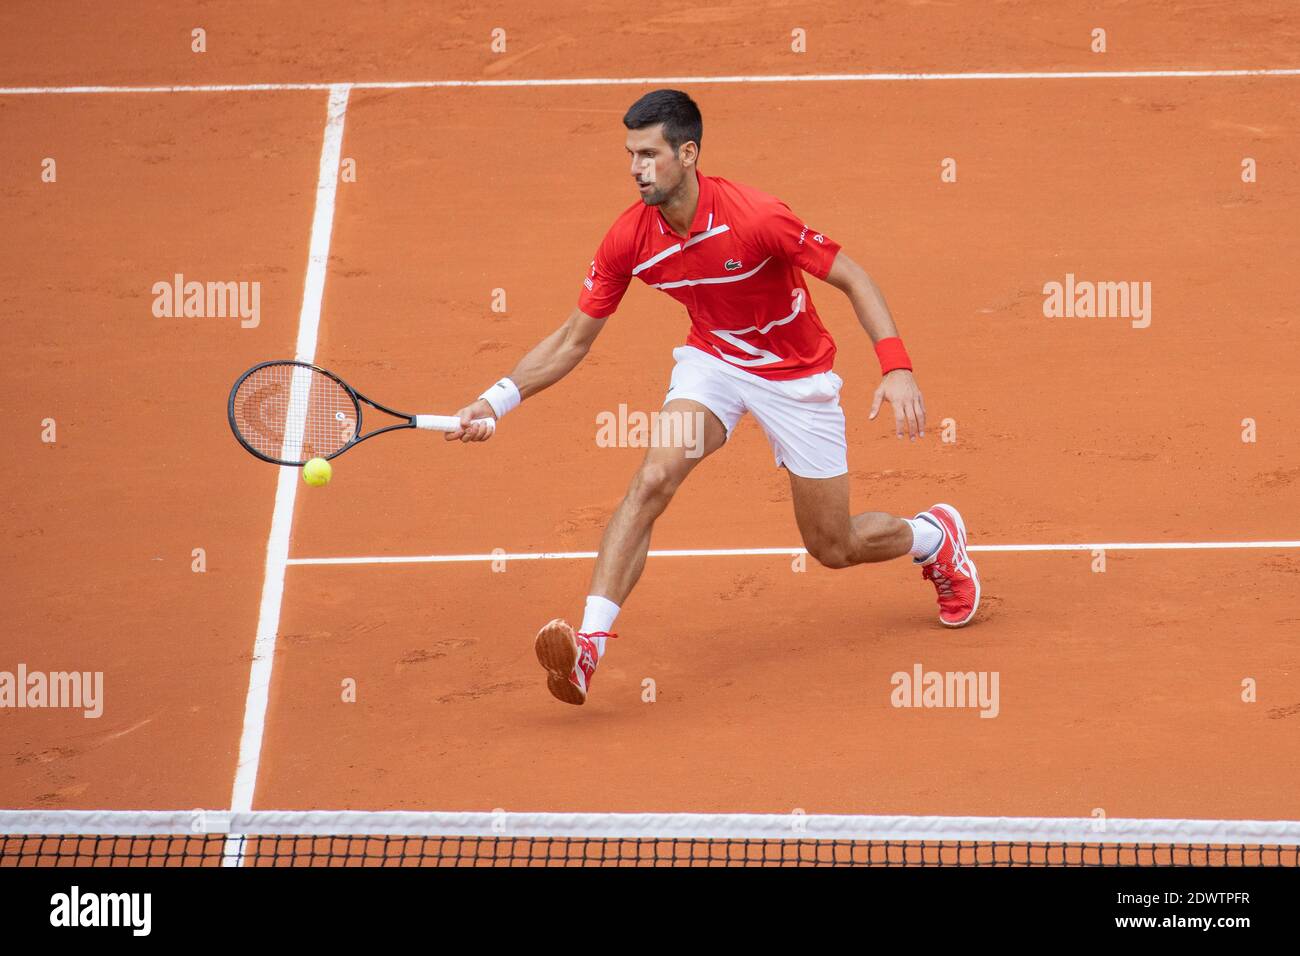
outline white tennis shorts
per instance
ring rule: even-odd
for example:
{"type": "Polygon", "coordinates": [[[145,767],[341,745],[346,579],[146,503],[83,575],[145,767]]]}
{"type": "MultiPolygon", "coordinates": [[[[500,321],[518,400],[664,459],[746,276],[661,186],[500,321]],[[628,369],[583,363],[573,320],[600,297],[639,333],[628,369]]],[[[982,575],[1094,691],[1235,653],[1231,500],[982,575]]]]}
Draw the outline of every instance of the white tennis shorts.
{"type": "Polygon", "coordinates": [[[752,412],[768,438],[778,467],[784,465],[791,473],[804,478],[831,478],[847,473],[847,448],[844,416],[838,400],[843,381],[833,370],[786,381],[771,381],[734,367],[692,346],[683,346],[673,350],[675,364],[665,402],[684,398],[699,402],[715,414],[725,426],[728,438],[746,411],[752,412]]]}

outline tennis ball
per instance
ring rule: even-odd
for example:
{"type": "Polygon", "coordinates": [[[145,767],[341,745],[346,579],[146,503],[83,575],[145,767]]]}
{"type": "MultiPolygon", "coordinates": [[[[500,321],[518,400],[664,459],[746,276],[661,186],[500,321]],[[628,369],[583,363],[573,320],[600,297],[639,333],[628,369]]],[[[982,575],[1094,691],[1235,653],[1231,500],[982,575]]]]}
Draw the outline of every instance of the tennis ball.
{"type": "Polygon", "coordinates": [[[309,485],[316,487],[325,486],[332,478],[332,467],[327,460],[320,458],[313,458],[307,462],[303,468],[303,480],[309,485]]]}

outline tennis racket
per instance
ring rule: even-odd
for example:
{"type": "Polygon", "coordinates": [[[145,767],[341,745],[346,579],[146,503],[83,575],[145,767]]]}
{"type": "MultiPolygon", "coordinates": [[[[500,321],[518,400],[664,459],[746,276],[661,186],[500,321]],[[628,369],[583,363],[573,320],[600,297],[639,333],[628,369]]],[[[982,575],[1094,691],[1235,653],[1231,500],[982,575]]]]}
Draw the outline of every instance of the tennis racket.
{"type": "MultiPolygon", "coordinates": [[[[235,437],[246,450],[259,459],[278,465],[301,466],[313,458],[331,459],[373,436],[403,429],[422,429],[449,433],[460,429],[460,420],[456,416],[409,415],[387,407],[362,395],[332,372],[307,363],[284,360],[259,363],[242,374],[231,389],[228,404],[228,420],[235,437]],[[401,421],[362,434],[363,404],[401,421]]],[[[475,419],[495,430],[494,419],[475,419]]]]}

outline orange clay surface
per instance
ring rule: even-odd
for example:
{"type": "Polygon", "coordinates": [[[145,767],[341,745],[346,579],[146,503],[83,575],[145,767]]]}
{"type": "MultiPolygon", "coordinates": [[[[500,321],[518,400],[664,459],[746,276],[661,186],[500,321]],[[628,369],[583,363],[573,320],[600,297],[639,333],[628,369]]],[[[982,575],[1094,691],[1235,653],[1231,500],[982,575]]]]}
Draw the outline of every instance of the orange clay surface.
{"type": "MultiPolygon", "coordinates": [[[[582,709],[551,700],[530,645],[535,628],[556,615],[579,618],[591,561],[288,567],[256,808],[732,811],[1014,815],[1292,818],[1300,814],[1300,555],[1267,550],[1110,552],[1102,574],[1089,553],[978,553],[986,601],[974,626],[953,633],[938,626],[932,590],[906,562],[834,572],[779,556],[651,558],[582,709]],[[1001,713],[892,708],[890,676],[919,662],[927,669],[998,671],[1001,713]]],[[[1297,399],[1300,185],[1295,77],[687,85],[706,115],[701,169],[774,192],[866,266],[886,294],[915,361],[932,423],[924,442],[904,443],[866,415],[879,372],[844,297],[817,283],[812,294],[840,347],[854,508],[910,514],[941,499],[963,508],[974,544],[1274,540],[1300,538],[1300,403],[1297,399]],[[1153,323],[1042,317],[1042,285],[1066,277],[1152,283],[1153,323]],[[958,160],[958,182],[939,182],[942,158],[958,160]],[[1258,161],[1259,182],[1240,181],[1242,157],[1258,161]],[[1257,420],[1258,442],[1240,440],[1246,417],[1257,420]]],[[[66,711],[0,710],[0,807],[227,807],[238,749],[277,473],[239,450],[224,421],[227,388],[245,366],[294,352],[327,96],[324,91],[0,96],[0,333],[4,349],[0,669],[104,671],[105,715],[94,721],[66,711]],[[262,321],[153,318],[151,285],[180,272],[192,280],[260,280],[262,321]],[[57,159],[58,183],[40,182],[42,158],[57,159]],[[44,418],[57,421],[56,443],[40,441],[44,418]]],[[[570,1],[540,7],[300,2],[258,7],[139,3],[96,16],[77,3],[6,3],[0,13],[0,86],[44,86],[925,71],[1299,67],[1300,16],[1290,2],[1199,4],[895,4],[864,14],[860,4],[659,4],[644,21],[570,1]],[[1111,53],[1088,52],[1091,27],[1107,27],[1111,53]],[[508,30],[508,54],[487,51],[492,27],[508,30]],[[207,28],[209,53],[188,52],[192,27],[207,28]],[[808,54],[788,51],[793,27],[808,30],[808,54]]],[[[358,176],[339,188],[316,360],[377,399],[406,410],[448,413],[475,396],[566,315],[603,230],[631,201],[619,117],[644,86],[353,90],[342,145],[358,176]]],[[[642,453],[596,446],[599,411],[658,408],[687,318],[669,298],[635,284],[589,358],[567,381],[515,411],[488,445],[449,445],[428,434],[387,435],[337,460],[329,488],[299,490],[290,557],[593,550],[642,453]]],[[[787,483],[750,420],[686,484],[655,531],[655,548],[797,547],[787,483]]]]}

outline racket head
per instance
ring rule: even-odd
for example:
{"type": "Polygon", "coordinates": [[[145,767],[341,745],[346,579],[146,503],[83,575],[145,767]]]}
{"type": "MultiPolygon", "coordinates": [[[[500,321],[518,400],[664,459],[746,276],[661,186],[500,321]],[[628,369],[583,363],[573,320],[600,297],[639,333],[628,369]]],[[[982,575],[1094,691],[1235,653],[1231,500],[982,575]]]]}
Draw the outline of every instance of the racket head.
{"type": "Polygon", "coordinates": [[[313,458],[333,459],[354,443],[361,427],[362,409],[356,393],[339,376],[311,364],[288,360],[262,362],[244,372],[232,386],[228,403],[228,420],[233,433],[242,446],[257,458],[275,464],[300,467],[313,458]]]}

